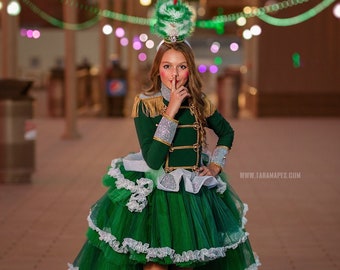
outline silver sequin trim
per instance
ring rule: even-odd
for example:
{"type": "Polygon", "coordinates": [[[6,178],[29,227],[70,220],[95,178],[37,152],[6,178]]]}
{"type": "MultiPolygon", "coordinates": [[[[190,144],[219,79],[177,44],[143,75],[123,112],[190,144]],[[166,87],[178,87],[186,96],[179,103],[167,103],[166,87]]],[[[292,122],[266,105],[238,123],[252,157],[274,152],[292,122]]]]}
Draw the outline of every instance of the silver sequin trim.
{"type": "Polygon", "coordinates": [[[172,142],[178,125],[178,123],[167,118],[163,116],[161,120],[158,125],[158,126],[154,135],[154,138],[168,145],[171,145],[172,142]]]}
{"type": "Polygon", "coordinates": [[[171,90],[162,83],[161,88],[161,93],[163,97],[165,100],[170,101],[170,96],[171,90]]]}

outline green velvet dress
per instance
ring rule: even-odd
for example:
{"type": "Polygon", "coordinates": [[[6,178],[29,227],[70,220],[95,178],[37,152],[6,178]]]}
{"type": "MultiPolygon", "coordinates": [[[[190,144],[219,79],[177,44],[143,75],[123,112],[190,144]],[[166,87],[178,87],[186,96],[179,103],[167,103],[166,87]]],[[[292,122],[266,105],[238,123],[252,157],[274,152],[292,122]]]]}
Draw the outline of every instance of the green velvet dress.
{"type": "MultiPolygon", "coordinates": [[[[173,121],[165,118],[161,112],[168,102],[161,93],[150,97],[141,95],[136,98],[133,114],[141,151],[113,160],[102,180],[109,190],[91,208],[88,218],[87,240],[73,263],[68,265],[69,269],[90,270],[142,270],[146,262],[154,262],[165,265],[174,265],[202,270],[230,270],[257,269],[259,263],[251,248],[248,238],[248,234],[244,229],[247,206],[241,201],[228,182],[225,173],[221,172],[217,177],[199,177],[196,171],[197,167],[212,161],[212,157],[204,153],[200,145],[196,117],[188,103],[183,105],[173,121]],[[163,134],[173,130],[172,134],[163,134]]],[[[217,147],[231,149],[234,133],[228,122],[218,113],[208,100],[206,100],[206,110],[207,128],[212,128],[218,137],[217,147]]]]}

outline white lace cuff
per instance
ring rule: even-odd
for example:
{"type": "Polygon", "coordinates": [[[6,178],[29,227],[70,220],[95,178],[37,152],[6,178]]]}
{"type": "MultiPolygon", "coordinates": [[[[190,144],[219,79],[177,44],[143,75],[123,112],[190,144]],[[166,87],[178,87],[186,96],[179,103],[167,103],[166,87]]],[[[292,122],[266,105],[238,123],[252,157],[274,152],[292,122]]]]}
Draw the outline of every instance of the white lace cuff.
{"type": "Polygon", "coordinates": [[[159,123],[153,138],[169,146],[171,145],[173,139],[179,122],[165,115],[164,114],[160,122],[159,123]]]}
{"type": "Polygon", "coordinates": [[[226,157],[229,151],[229,148],[225,146],[217,146],[213,152],[213,153],[211,157],[211,163],[214,163],[221,167],[222,170],[225,165],[226,161],[226,157]]]}

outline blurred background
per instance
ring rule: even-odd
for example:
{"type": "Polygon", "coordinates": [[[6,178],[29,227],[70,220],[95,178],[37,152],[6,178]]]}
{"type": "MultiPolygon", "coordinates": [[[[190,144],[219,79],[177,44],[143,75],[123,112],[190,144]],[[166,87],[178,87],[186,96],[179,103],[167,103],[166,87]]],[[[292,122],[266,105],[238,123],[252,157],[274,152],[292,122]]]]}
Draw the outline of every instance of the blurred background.
{"type": "MultiPolygon", "coordinates": [[[[340,35],[339,2],[334,0],[284,1],[195,0],[190,2],[196,19],[196,27],[193,35],[189,40],[195,51],[198,67],[206,83],[205,90],[218,105],[222,113],[229,117],[304,116],[340,116],[340,101],[340,35]]],[[[152,32],[152,17],[155,1],[149,0],[130,0],[28,1],[7,1],[0,1],[1,17],[1,32],[0,79],[25,79],[33,82],[30,92],[36,99],[33,113],[38,117],[59,117],[65,114],[65,103],[71,103],[76,107],[77,115],[98,116],[129,116],[133,97],[148,85],[148,70],[160,39],[152,32]],[[68,91],[76,91],[75,95],[66,100],[68,91]]]]}
{"type": "MultiPolygon", "coordinates": [[[[44,269],[65,269],[76,255],[85,239],[87,209],[107,190],[101,184],[100,180],[111,160],[139,149],[130,113],[134,97],[149,85],[148,73],[160,39],[152,30],[155,0],[0,0],[0,262],[1,270],[44,269]]],[[[339,200],[340,120],[340,0],[194,0],[188,1],[195,15],[196,27],[189,41],[195,52],[197,67],[203,78],[205,91],[236,131],[235,142],[226,168],[230,181],[244,201],[250,205],[248,232],[255,249],[259,254],[264,270],[309,269],[339,269],[340,256],[338,251],[340,216],[339,200]]],[[[212,142],[217,139],[208,134],[212,142]]]]}

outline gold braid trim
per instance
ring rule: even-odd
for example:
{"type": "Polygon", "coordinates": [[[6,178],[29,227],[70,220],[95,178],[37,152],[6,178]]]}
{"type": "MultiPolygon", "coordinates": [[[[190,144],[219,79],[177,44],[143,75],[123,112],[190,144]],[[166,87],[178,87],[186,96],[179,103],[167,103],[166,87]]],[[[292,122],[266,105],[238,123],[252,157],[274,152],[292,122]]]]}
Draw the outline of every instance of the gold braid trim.
{"type": "Polygon", "coordinates": [[[136,117],[138,117],[140,103],[141,101],[143,106],[142,109],[144,114],[150,117],[154,117],[162,114],[164,110],[163,96],[154,96],[142,98],[139,95],[135,97],[134,104],[132,110],[131,116],[135,118],[136,117]]]}

